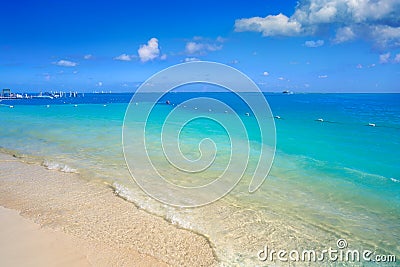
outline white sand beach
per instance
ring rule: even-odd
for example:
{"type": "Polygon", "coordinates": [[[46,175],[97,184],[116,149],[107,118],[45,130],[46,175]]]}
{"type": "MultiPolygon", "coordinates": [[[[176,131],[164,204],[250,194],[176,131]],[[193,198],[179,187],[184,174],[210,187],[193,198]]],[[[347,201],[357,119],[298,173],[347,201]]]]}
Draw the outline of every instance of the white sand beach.
{"type": "Polygon", "coordinates": [[[4,266],[169,266],[211,266],[217,262],[212,247],[206,238],[189,230],[180,229],[161,218],[139,209],[132,204],[116,196],[111,188],[105,184],[85,181],[76,174],[48,170],[38,164],[27,164],[7,154],[0,154],[0,207],[0,256],[4,266]]]}

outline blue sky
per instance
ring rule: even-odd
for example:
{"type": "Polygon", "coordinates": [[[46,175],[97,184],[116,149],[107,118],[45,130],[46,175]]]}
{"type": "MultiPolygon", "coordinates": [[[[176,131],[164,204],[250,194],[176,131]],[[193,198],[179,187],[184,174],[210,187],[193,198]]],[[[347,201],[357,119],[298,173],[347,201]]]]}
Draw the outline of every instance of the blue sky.
{"type": "Polygon", "coordinates": [[[242,71],[255,81],[264,91],[281,91],[287,89],[298,92],[400,92],[400,0],[340,0],[260,1],[209,1],[107,1],[17,1],[1,1],[0,7],[0,88],[8,88],[21,92],[47,90],[110,91],[131,91],[153,74],[171,65],[192,60],[209,60],[228,64],[242,71]]]}

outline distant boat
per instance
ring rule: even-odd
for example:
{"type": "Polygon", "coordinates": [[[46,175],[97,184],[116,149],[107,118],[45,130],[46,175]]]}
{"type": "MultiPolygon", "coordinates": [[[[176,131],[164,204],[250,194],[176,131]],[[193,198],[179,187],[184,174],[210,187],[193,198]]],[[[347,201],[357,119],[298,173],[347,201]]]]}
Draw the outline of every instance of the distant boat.
{"type": "Polygon", "coordinates": [[[40,92],[39,95],[35,96],[32,96],[32,98],[47,99],[52,99],[54,98],[51,94],[46,92],[43,96],[42,92],[40,92]]]}
{"type": "Polygon", "coordinates": [[[53,99],[53,97],[49,95],[39,95],[37,96],[32,96],[32,98],[47,99],[53,99]]]}
{"type": "Polygon", "coordinates": [[[59,98],[63,97],[63,93],[61,91],[59,92],[55,92],[54,94],[50,94],[55,98],[59,98]]]}
{"type": "Polygon", "coordinates": [[[288,90],[285,90],[281,93],[286,94],[293,94],[293,92],[288,90]]]}

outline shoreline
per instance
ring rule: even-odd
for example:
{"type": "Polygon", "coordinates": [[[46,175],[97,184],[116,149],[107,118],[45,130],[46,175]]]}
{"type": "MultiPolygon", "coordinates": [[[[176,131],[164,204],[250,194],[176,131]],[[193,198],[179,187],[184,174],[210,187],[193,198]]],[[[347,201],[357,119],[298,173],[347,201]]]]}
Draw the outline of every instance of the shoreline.
{"type": "Polygon", "coordinates": [[[20,219],[28,219],[27,223],[40,225],[39,232],[43,229],[47,231],[58,231],[68,239],[72,239],[72,243],[84,247],[81,251],[91,263],[97,266],[162,266],[210,266],[218,263],[210,241],[204,236],[188,230],[173,225],[163,218],[150,214],[118,196],[109,185],[92,182],[80,178],[78,174],[61,172],[47,169],[40,165],[26,163],[17,158],[2,152],[0,156],[0,206],[18,211],[20,219]]]}

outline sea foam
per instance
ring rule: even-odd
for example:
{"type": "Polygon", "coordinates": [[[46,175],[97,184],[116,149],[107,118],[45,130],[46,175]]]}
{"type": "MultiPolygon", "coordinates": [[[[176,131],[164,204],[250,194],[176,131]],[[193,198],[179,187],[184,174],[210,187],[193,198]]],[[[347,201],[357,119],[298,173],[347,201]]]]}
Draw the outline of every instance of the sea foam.
{"type": "Polygon", "coordinates": [[[390,178],[393,182],[400,183],[400,180],[398,180],[394,178],[390,178]]]}
{"type": "Polygon", "coordinates": [[[152,200],[147,197],[140,196],[139,194],[135,194],[135,192],[127,187],[116,182],[112,185],[114,189],[116,194],[121,197],[130,202],[134,203],[139,208],[151,213],[156,214],[165,218],[166,220],[179,227],[192,230],[193,226],[191,222],[186,219],[180,214],[176,212],[175,208],[156,202],[152,200]]]}
{"type": "Polygon", "coordinates": [[[78,171],[76,169],[72,168],[69,166],[65,164],[49,161],[44,161],[42,164],[44,167],[50,170],[55,170],[67,173],[78,173],[78,171]]]}

